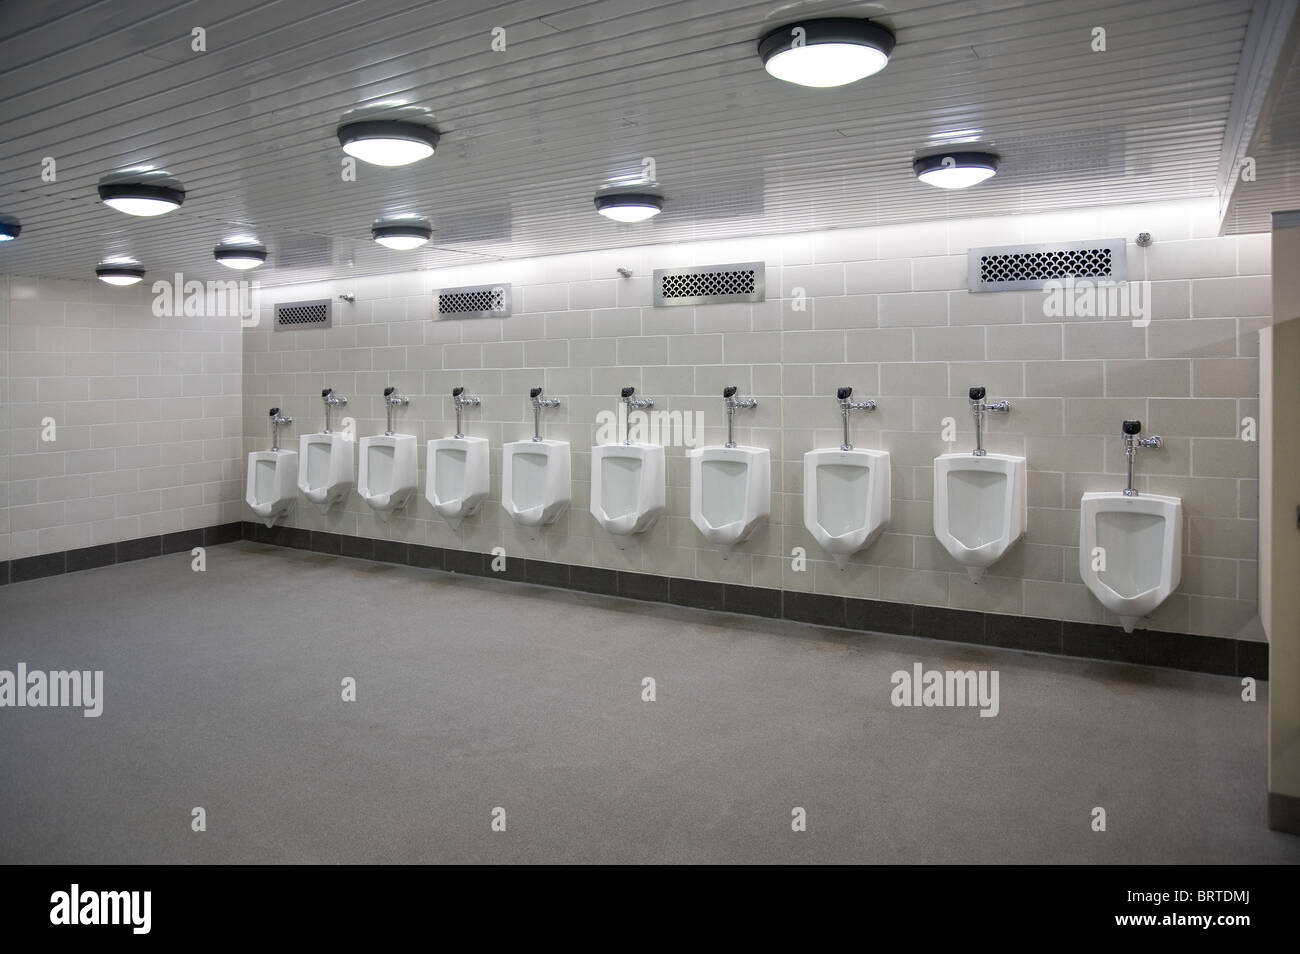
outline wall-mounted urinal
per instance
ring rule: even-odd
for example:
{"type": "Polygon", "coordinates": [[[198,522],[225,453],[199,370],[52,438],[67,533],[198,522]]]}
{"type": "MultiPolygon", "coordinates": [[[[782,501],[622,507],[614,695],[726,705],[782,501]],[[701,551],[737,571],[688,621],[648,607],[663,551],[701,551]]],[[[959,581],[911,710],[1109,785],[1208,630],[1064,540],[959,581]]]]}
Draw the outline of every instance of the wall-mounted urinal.
{"type": "Polygon", "coordinates": [[[560,400],[542,397],[543,388],[531,388],[530,397],[534,411],[535,433],[531,439],[503,444],[502,481],[502,506],[517,524],[531,530],[553,523],[568,509],[572,495],[570,443],[566,441],[543,439],[540,433],[540,411],[544,408],[560,407],[560,400]]]}
{"type": "Polygon", "coordinates": [[[325,424],[322,432],[300,436],[299,452],[302,465],[299,470],[298,488],[324,515],[334,503],[344,500],[355,484],[354,442],[345,434],[333,432],[331,428],[331,413],[334,406],[342,407],[347,405],[347,398],[334,393],[333,389],[325,389],[322,393],[325,409],[325,424]]]}
{"type": "MultiPolygon", "coordinates": [[[[615,535],[628,535],[643,532],[651,528],[666,508],[665,455],[661,445],[634,443],[629,438],[620,443],[594,446],[591,457],[591,512],[602,528],[615,535]]],[[[621,401],[631,410],[654,407],[653,398],[634,399],[635,388],[627,387],[622,390],[621,401]]]]}
{"type": "Polygon", "coordinates": [[[479,398],[466,395],[463,387],[455,387],[452,394],[456,417],[456,429],[453,437],[427,441],[425,497],[447,521],[453,530],[458,529],[463,519],[476,513],[488,495],[490,487],[489,466],[489,442],[483,438],[465,436],[462,432],[462,409],[467,406],[480,406],[479,398]]]}
{"type": "Polygon", "coordinates": [[[272,428],[272,443],[269,450],[249,453],[246,480],[246,502],[255,515],[270,527],[287,512],[296,500],[297,486],[298,456],[297,452],[279,449],[278,432],[280,426],[292,423],[292,418],[281,414],[276,406],[269,411],[272,428]]]}
{"type": "Polygon", "coordinates": [[[736,399],[737,387],[729,386],[723,391],[728,425],[727,443],[722,446],[709,446],[689,450],[691,490],[691,518],[700,533],[711,543],[730,549],[746,540],[769,519],[771,506],[770,451],[764,448],[737,445],[733,438],[733,421],[736,410],[758,407],[754,398],[736,399]]]}
{"type": "Polygon", "coordinates": [[[982,447],[982,415],[988,411],[1008,412],[1010,403],[1003,401],[990,405],[984,403],[985,388],[970,388],[970,401],[976,429],[976,448],[971,454],[953,453],[941,455],[934,460],[933,523],[934,533],[950,555],[965,567],[972,582],[978,583],[987,567],[996,562],[1025,534],[1027,523],[1027,463],[1025,457],[987,453],[982,447]]]}
{"type": "Polygon", "coordinates": [[[804,524],[819,546],[830,554],[842,571],[846,567],[852,554],[872,544],[888,523],[891,513],[891,483],[890,454],[885,451],[854,448],[849,439],[849,415],[852,410],[875,410],[876,401],[851,402],[852,387],[844,387],[837,390],[844,435],[841,447],[817,449],[804,454],[804,524]]]}
{"type": "Polygon", "coordinates": [[[1079,565],[1081,578],[1104,607],[1119,617],[1125,632],[1132,632],[1139,620],[1160,606],[1180,584],[1183,530],[1181,498],[1139,493],[1133,489],[1133,461],[1137,447],[1160,447],[1160,437],[1137,439],[1142,426],[1138,420],[1125,420],[1123,429],[1128,466],[1128,488],[1124,491],[1083,493],[1081,500],[1079,565]]]}
{"type": "Polygon", "coordinates": [[[398,394],[396,388],[390,387],[384,390],[387,420],[387,429],[383,435],[372,435],[361,439],[359,453],[360,460],[357,487],[358,493],[383,521],[387,522],[392,512],[405,506],[417,486],[416,437],[409,434],[399,434],[392,432],[394,407],[409,405],[409,399],[398,394]]]}

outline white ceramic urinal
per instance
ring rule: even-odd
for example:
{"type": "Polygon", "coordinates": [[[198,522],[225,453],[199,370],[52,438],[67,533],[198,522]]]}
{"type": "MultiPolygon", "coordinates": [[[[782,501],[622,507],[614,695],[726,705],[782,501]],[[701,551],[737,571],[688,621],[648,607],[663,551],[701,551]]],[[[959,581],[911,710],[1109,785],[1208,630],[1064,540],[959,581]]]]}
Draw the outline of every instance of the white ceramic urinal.
{"type": "Polygon", "coordinates": [[[489,442],[483,438],[461,436],[427,441],[425,497],[446,520],[453,529],[458,529],[463,519],[476,513],[489,492],[489,442]]]}
{"type": "Polygon", "coordinates": [[[1081,499],[1079,566],[1081,578],[1104,607],[1119,617],[1125,631],[1131,633],[1140,618],[1153,612],[1180,584],[1183,528],[1181,498],[1149,494],[1130,496],[1117,492],[1086,492],[1081,499]]]}
{"type": "Polygon", "coordinates": [[[830,554],[841,569],[846,566],[852,554],[872,544],[888,523],[891,513],[891,473],[889,452],[879,450],[826,448],[804,454],[804,525],[819,545],[830,554]]]}
{"type": "Polygon", "coordinates": [[[568,509],[572,494],[570,444],[566,441],[528,439],[503,444],[502,475],[502,506],[516,523],[527,528],[535,528],[551,524],[568,509]]]}
{"type": "Polygon", "coordinates": [[[298,452],[276,449],[249,453],[246,486],[246,501],[251,510],[269,527],[288,511],[297,497],[298,452]]]}
{"type": "Polygon", "coordinates": [[[322,432],[300,436],[299,453],[302,464],[298,474],[298,490],[324,514],[335,503],[343,500],[353,489],[355,482],[354,442],[346,439],[343,433],[322,432]]]}
{"type": "Polygon", "coordinates": [[[358,493],[383,521],[388,521],[392,512],[405,506],[417,484],[416,437],[408,434],[384,434],[361,438],[359,456],[358,493]]]}
{"type": "Polygon", "coordinates": [[[691,518],[698,530],[710,543],[729,548],[746,541],[756,529],[768,521],[771,506],[770,451],[764,448],[741,446],[711,446],[689,450],[691,491],[690,496],[691,518]]]}
{"type": "Polygon", "coordinates": [[[965,566],[972,582],[978,583],[987,567],[999,560],[1025,533],[1027,521],[1026,461],[1024,457],[989,453],[979,456],[968,453],[951,453],[934,459],[933,527],[936,537],[954,559],[965,566]]]}
{"type": "Polygon", "coordinates": [[[662,446],[642,443],[601,444],[591,449],[591,513],[603,528],[612,534],[625,535],[643,532],[651,528],[665,509],[666,496],[664,450],[662,446]]]}

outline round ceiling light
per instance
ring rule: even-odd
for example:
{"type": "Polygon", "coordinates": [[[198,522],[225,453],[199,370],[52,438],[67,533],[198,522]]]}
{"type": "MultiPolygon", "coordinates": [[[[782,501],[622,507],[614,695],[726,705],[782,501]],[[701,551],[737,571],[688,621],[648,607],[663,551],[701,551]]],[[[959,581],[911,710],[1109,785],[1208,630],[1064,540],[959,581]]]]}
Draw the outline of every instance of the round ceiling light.
{"type": "Polygon", "coordinates": [[[257,245],[229,244],[220,244],[214,250],[214,257],[216,261],[228,267],[243,270],[255,268],[267,261],[267,251],[264,247],[257,245]]]}
{"type": "Polygon", "coordinates": [[[130,182],[100,183],[98,187],[99,195],[104,204],[124,213],[139,216],[154,216],[164,214],[180,207],[186,196],[185,189],[164,185],[130,182]]]}
{"type": "Polygon", "coordinates": [[[378,243],[393,250],[411,250],[429,242],[433,229],[426,223],[413,220],[411,221],[399,221],[379,222],[372,226],[372,238],[378,243]]]}
{"type": "Polygon", "coordinates": [[[141,281],[145,274],[144,268],[137,265],[122,263],[101,263],[95,270],[98,278],[105,283],[118,286],[126,286],[135,284],[141,281]]]}
{"type": "Polygon", "coordinates": [[[434,129],[422,124],[399,120],[362,120],[341,125],[337,129],[338,140],[345,153],[372,164],[391,167],[405,165],[433,155],[441,135],[434,129]]]}
{"type": "Polygon", "coordinates": [[[852,18],[824,18],[791,23],[765,34],[758,43],[758,52],[768,73],[781,80],[808,87],[825,88],[847,85],[879,72],[887,65],[896,41],[891,31],[866,19],[852,18]]]}
{"type": "Polygon", "coordinates": [[[633,223],[645,221],[659,214],[663,209],[664,200],[662,196],[646,192],[616,192],[604,194],[598,194],[595,198],[595,207],[599,213],[617,222],[624,223],[633,223]]]}
{"type": "Polygon", "coordinates": [[[15,240],[21,232],[21,222],[16,218],[4,216],[0,216],[0,242],[6,242],[15,240]]]}
{"type": "Polygon", "coordinates": [[[962,151],[949,153],[939,153],[915,159],[913,165],[914,172],[921,181],[940,188],[949,189],[961,189],[970,187],[991,177],[997,172],[1000,160],[996,154],[976,151],[962,151]]]}

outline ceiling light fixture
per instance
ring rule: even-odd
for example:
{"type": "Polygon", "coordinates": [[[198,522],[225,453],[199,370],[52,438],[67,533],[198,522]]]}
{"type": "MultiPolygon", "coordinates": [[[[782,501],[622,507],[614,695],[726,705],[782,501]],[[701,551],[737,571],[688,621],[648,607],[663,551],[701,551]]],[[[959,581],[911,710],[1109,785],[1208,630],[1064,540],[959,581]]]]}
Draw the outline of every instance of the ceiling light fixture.
{"type": "Polygon", "coordinates": [[[947,153],[939,153],[915,159],[913,163],[914,174],[923,182],[943,189],[961,189],[970,187],[991,177],[997,172],[1000,160],[995,153],[975,151],[963,151],[947,153]]]}
{"type": "Polygon", "coordinates": [[[18,219],[6,216],[0,216],[0,242],[6,242],[15,240],[21,232],[21,224],[18,219]]]}
{"type": "Polygon", "coordinates": [[[599,213],[617,222],[624,223],[635,223],[647,220],[659,214],[663,211],[664,198],[656,193],[643,192],[615,192],[595,195],[595,207],[599,213]]]}
{"type": "Polygon", "coordinates": [[[374,224],[371,231],[374,241],[388,248],[396,250],[411,250],[429,242],[433,229],[426,223],[418,221],[387,221],[374,224]]]}
{"type": "Polygon", "coordinates": [[[372,164],[391,167],[405,165],[433,155],[440,138],[438,131],[426,125],[400,120],[363,120],[341,124],[337,129],[338,140],[345,153],[372,164]]]}
{"type": "Polygon", "coordinates": [[[214,257],[216,261],[228,267],[243,270],[255,268],[264,263],[268,258],[267,250],[260,245],[246,244],[223,243],[214,249],[214,257]]]}
{"type": "Polygon", "coordinates": [[[141,281],[145,274],[144,268],[136,265],[121,263],[101,263],[95,270],[98,278],[105,283],[117,286],[126,286],[135,284],[141,281]]]}
{"type": "Polygon", "coordinates": [[[101,201],[112,208],[127,214],[139,216],[155,216],[170,212],[180,207],[186,196],[185,189],[166,185],[131,182],[100,183],[98,190],[101,201]]]}
{"type": "Polygon", "coordinates": [[[891,31],[866,19],[852,18],[823,18],[790,23],[765,34],[758,43],[758,52],[768,73],[781,80],[808,87],[825,88],[847,85],[879,72],[887,65],[896,41],[891,31]]]}

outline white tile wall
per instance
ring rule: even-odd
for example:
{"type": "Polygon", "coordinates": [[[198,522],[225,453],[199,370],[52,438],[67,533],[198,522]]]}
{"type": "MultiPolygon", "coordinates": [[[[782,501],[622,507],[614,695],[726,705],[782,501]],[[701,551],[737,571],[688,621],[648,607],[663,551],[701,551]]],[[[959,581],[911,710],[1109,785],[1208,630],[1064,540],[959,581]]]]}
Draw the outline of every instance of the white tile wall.
{"type": "Polygon", "coordinates": [[[238,317],[155,317],[150,282],[126,290],[94,282],[38,280],[0,277],[0,443],[0,493],[4,498],[0,527],[0,559],[12,559],[241,520],[243,419],[241,329],[238,317]],[[42,441],[42,420],[55,421],[54,441],[42,441]]]}
{"type": "Polygon", "coordinates": [[[451,387],[462,385],[483,399],[483,409],[468,413],[466,432],[492,440],[494,498],[455,534],[419,495],[404,516],[382,524],[356,496],[325,517],[300,506],[291,522],[302,527],[483,551],[499,545],[520,556],[689,577],[1078,620],[1111,622],[1077,577],[1077,499],[1084,490],[1123,486],[1119,421],[1134,415],[1168,438],[1164,449],[1140,457],[1138,487],[1183,495],[1189,520],[1184,585],[1150,620],[1155,629],[1255,638],[1256,448],[1237,437],[1241,419],[1256,414],[1255,331],[1268,320],[1268,245],[1259,236],[1215,237],[1213,202],[1192,202],[609,251],[267,290],[264,325],[244,332],[244,451],[266,444],[266,408],[277,403],[312,431],[319,426],[323,386],[347,393],[360,435],[383,430],[382,388],[394,383],[412,398],[399,427],[423,440],[452,433],[451,387]],[[722,387],[731,383],[758,397],[760,408],[738,418],[737,440],[773,449],[773,521],[728,561],[705,543],[689,520],[688,472],[683,448],[668,448],[668,513],[653,531],[621,549],[588,515],[589,454],[597,412],[613,409],[624,384],[655,397],[659,409],[704,413],[707,443],[723,440],[722,387]],[[965,394],[972,383],[1014,401],[1014,412],[989,424],[988,447],[1030,457],[1029,537],[975,587],[931,536],[931,459],[949,448],[938,439],[942,417],[958,419],[960,448],[972,441],[965,394]],[[1038,293],[970,294],[964,287],[968,246],[1136,235],[1144,230],[1157,240],[1146,251],[1129,243],[1130,277],[1151,279],[1155,321],[1146,329],[1121,320],[1047,318],[1038,293]],[[802,453],[841,441],[833,390],[841,384],[880,401],[879,412],[854,418],[854,443],[893,454],[893,521],[888,533],[843,572],[826,560],[802,526],[802,453]],[[571,512],[534,542],[511,526],[499,505],[500,444],[532,433],[527,390],[540,385],[565,405],[545,418],[546,434],[573,442],[574,499],[571,512]],[[658,266],[764,260],[769,300],[762,304],[656,309],[650,303],[649,273],[658,266]],[[431,321],[433,288],[514,282],[517,312],[507,320],[431,321]],[[333,296],[347,290],[358,298],[336,309],[335,327],[323,332],[273,332],[269,327],[270,302],[333,296]],[[807,573],[790,568],[793,547],[803,547],[813,560],[807,573]],[[617,266],[634,268],[632,279],[618,277],[617,266]]]}

